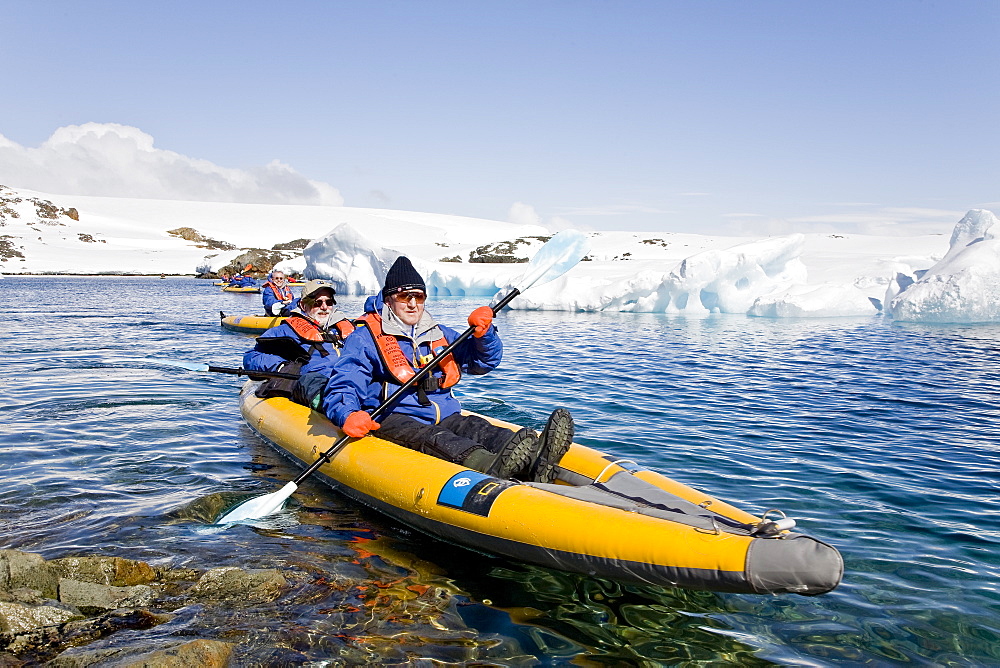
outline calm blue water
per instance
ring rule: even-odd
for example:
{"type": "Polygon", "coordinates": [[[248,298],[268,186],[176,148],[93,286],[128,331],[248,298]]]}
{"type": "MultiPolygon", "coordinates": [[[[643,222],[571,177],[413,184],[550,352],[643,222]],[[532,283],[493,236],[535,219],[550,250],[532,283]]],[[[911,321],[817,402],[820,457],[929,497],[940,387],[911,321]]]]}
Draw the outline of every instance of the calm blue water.
{"type": "MultiPolygon", "coordinates": [[[[217,313],[259,313],[259,295],[225,294],[205,281],[183,278],[9,277],[0,281],[4,362],[0,370],[0,547],[38,552],[47,557],[100,553],[200,569],[220,566],[279,567],[298,575],[294,589],[276,603],[235,611],[182,609],[174,621],[146,633],[221,637],[240,643],[235,665],[293,665],[313,661],[490,661],[504,665],[633,665],[731,663],[750,665],[1000,665],[1000,525],[1000,326],[904,326],[871,319],[773,321],[740,317],[682,319],[653,315],[508,312],[497,320],[506,342],[505,364],[496,373],[462,381],[463,399],[469,408],[538,428],[557,404],[572,409],[580,442],[637,461],[754,513],[777,507],[798,520],[799,528],[839,547],[847,564],[842,586],[820,597],[735,595],[622,585],[473,554],[408,531],[307,481],[295,496],[299,505],[282,525],[212,532],[182,508],[215,493],[273,491],[297,472],[246,428],[237,409],[238,379],[162,366],[157,358],[235,367],[253,338],[220,330],[217,313]]],[[[462,325],[474,301],[438,301],[429,308],[445,324],[462,325]]],[[[343,298],[341,307],[353,314],[362,298],[343,298]]]]}

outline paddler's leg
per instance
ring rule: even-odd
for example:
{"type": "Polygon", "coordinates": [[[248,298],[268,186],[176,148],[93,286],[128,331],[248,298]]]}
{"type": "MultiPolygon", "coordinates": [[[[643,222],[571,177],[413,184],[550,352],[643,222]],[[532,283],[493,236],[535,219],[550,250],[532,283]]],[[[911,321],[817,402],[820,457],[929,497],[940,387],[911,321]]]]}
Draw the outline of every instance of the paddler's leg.
{"type": "Polygon", "coordinates": [[[486,473],[499,478],[511,478],[515,475],[524,471],[533,458],[538,446],[538,438],[533,430],[526,428],[512,434],[509,430],[505,430],[509,436],[496,453],[483,447],[476,447],[463,458],[462,463],[466,467],[486,473]]]}
{"type": "Polygon", "coordinates": [[[447,460],[498,477],[508,477],[524,469],[529,462],[537,442],[537,438],[532,430],[522,430],[526,434],[516,433],[512,439],[510,430],[504,430],[507,435],[506,444],[496,452],[491,452],[475,441],[454,433],[443,424],[433,425],[425,423],[408,416],[392,413],[381,421],[381,426],[376,435],[381,438],[435,457],[447,460]]]}
{"type": "Polygon", "coordinates": [[[536,482],[550,483],[555,479],[556,473],[555,467],[571,446],[574,435],[574,425],[572,417],[568,410],[558,407],[550,416],[544,429],[539,439],[540,443],[539,453],[537,457],[528,467],[528,480],[536,482]]]}
{"type": "MultiPolygon", "coordinates": [[[[491,473],[503,478],[520,477],[527,472],[529,465],[539,457],[540,443],[534,431],[526,428],[514,432],[507,428],[494,425],[487,420],[478,416],[456,413],[442,420],[441,425],[459,435],[477,442],[494,457],[500,456],[504,464],[496,466],[498,472],[491,473]]],[[[477,454],[476,458],[485,458],[486,454],[477,454]]],[[[476,467],[465,462],[471,469],[476,467]]]]}

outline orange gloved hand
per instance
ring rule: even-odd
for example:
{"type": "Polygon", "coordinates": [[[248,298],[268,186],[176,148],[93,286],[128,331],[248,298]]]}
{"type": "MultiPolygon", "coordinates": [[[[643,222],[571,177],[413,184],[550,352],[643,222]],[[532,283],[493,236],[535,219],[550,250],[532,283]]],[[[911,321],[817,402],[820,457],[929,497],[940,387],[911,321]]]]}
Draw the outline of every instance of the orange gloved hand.
{"type": "Polygon", "coordinates": [[[380,424],[371,419],[371,416],[366,411],[356,411],[349,414],[342,427],[343,432],[354,438],[361,438],[370,432],[380,428],[380,424]]]}
{"type": "Polygon", "coordinates": [[[493,319],[493,310],[488,306],[483,306],[476,309],[469,315],[468,320],[469,325],[475,328],[473,336],[479,338],[485,335],[491,327],[493,319]]]}

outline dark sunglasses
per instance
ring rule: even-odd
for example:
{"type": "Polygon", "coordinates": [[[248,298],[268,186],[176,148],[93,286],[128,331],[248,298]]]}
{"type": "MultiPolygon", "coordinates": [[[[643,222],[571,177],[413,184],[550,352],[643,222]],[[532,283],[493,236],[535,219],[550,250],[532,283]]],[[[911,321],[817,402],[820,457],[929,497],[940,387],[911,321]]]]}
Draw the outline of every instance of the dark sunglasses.
{"type": "Polygon", "coordinates": [[[315,298],[313,301],[316,306],[327,305],[332,305],[336,304],[335,299],[331,298],[323,297],[315,298]]]}

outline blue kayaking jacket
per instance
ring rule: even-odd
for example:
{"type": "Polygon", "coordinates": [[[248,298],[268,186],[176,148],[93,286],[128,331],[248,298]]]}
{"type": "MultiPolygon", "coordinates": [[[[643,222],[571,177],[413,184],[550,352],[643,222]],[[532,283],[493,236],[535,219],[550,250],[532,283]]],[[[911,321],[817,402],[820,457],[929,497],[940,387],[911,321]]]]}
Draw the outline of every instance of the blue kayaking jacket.
{"type": "MultiPolygon", "coordinates": [[[[293,340],[289,343],[297,343],[303,358],[309,358],[299,373],[303,374],[326,367],[339,356],[341,348],[334,342],[313,343],[305,339],[296,332],[290,324],[286,321],[263,332],[258,338],[253,349],[247,351],[243,357],[243,368],[255,371],[277,371],[280,365],[291,360],[287,357],[263,351],[268,349],[268,341],[261,342],[261,339],[284,337],[293,340]]],[[[336,323],[347,320],[342,313],[335,309],[330,316],[326,330],[337,332],[336,323]]],[[[301,314],[300,310],[295,313],[301,314]]]]}
{"type": "MultiPolygon", "coordinates": [[[[362,325],[347,340],[339,358],[333,360],[330,378],[323,392],[322,410],[337,426],[342,426],[348,415],[359,410],[372,411],[401,386],[383,363],[370,330],[362,325]]],[[[416,371],[420,369],[414,363],[414,347],[423,356],[432,355],[431,344],[443,337],[451,344],[460,334],[451,328],[440,325],[425,311],[419,323],[412,329],[398,321],[381,299],[381,294],[368,298],[365,311],[381,314],[383,332],[396,338],[402,351],[416,371]]],[[[452,352],[461,372],[473,375],[483,375],[496,368],[502,359],[502,342],[495,326],[481,338],[469,337],[452,352]]],[[[407,415],[426,423],[435,424],[462,409],[450,388],[425,392],[429,405],[422,405],[416,389],[411,387],[399,400],[391,412],[407,415]]],[[[431,375],[440,376],[441,372],[436,370],[431,375]]]]}

